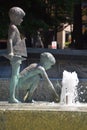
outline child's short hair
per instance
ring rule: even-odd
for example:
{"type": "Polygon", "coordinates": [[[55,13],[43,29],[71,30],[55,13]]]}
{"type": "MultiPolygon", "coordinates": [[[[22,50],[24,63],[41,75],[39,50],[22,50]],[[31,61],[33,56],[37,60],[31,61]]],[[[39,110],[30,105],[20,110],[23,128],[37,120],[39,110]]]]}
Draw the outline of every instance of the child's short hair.
{"type": "Polygon", "coordinates": [[[13,17],[15,20],[15,16],[17,16],[24,17],[25,15],[25,13],[21,8],[17,7],[12,7],[9,11],[9,16],[12,21],[13,17]]]}
{"type": "Polygon", "coordinates": [[[40,61],[41,63],[46,62],[50,62],[53,66],[56,62],[56,61],[54,57],[51,53],[47,52],[43,52],[45,53],[41,53],[40,57],[40,61]]]}

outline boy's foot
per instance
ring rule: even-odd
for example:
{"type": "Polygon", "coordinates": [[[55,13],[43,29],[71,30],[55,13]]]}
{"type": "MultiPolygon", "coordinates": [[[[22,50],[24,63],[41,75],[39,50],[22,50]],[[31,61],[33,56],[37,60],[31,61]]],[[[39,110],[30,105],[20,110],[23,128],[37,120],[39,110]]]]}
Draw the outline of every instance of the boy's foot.
{"type": "Polygon", "coordinates": [[[9,103],[22,103],[20,101],[15,98],[13,98],[9,100],[9,103]]]}
{"type": "Polygon", "coordinates": [[[58,94],[55,98],[54,96],[54,102],[57,103],[59,102],[59,97],[58,94]]]}

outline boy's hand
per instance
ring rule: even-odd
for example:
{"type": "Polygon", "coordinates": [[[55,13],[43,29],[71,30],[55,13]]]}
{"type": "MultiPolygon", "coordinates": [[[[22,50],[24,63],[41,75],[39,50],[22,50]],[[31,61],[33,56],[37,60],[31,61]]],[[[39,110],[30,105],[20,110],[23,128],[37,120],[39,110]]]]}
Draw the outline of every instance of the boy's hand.
{"type": "Polygon", "coordinates": [[[9,53],[10,58],[13,58],[14,54],[15,53],[9,53]]]}
{"type": "Polygon", "coordinates": [[[60,101],[60,98],[58,94],[56,94],[58,93],[54,94],[54,102],[57,103],[60,101]]]}

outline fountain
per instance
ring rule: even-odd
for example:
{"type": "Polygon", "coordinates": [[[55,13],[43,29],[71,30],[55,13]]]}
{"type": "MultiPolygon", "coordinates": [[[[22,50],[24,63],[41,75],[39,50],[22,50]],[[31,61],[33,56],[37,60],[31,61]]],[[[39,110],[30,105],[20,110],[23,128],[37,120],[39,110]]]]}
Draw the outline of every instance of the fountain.
{"type": "MultiPolygon", "coordinates": [[[[60,103],[48,102],[44,102],[34,101],[31,103],[18,103],[18,99],[17,101],[14,97],[14,101],[11,96],[11,102],[9,104],[6,100],[6,102],[0,102],[0,129],[3,130],[45,130],[86,130],[87,128],[87,107],[85,104],[84,108],[80,103],[80,106],[76,105],[77,97],[77,86],[79,82],[79,80],[76,72],[72,72],[64,71],[63,74],[62,86],[62,90],[60,99],[60,103]]],[[[19,81],[25,85],[27,81],[23,82],[23,76],[26,80],[26,75],[29,79],[27,72],[27,68],[25,68],[19,76],[19,81]]],[[[47,80],[46,80],[51,87],[55,94],[56,94],[55,90],[48,77],[46,73],[47,72],[45,72],[47,80]]],[[[37,77],[38,81],[40,78],[43,74],[41,73],[42,75],[37,75],[34,79],[37,77]]],[[[36,64],[33,64],[34,67],[42,67],[36,64]]],[[[21,57],[16,55],[17,56],[13,58],[18,58],[21,59],[21,57]]],[[[46,61],[44,65],[46,68],[47,63],[46,61]]],[[[14,72],[16,66],[13,66],[14,72]]],[[[28,69],[28,70],[32,69],[33,70],[31,66],[28,69]]],[[[32,83],[36,83],[37,80],[32,80],[35,81],[32,83]]],[[[9,55],[11,56],[10,59],[14,57],[12,56],[14,55],[9,55]]],[[[15,92],[11,95],[12,96],[14,96],[15,92]]],[[[18,78],[18,75],[15,76],[18,78]]],[[[16,83],[18,83],[17,81],[16,79],[16,83]]],[[[44,90],[42,87],[42,91],[44,90]]],[[[18,62],[18,59],[14,59],[17,60],[18,62]]],[[[44,68],[41,69],[44,70],[44,68]]],[[[14,75],[13,79],[15,77],[14,75]]],[[[12,84],[14,85],[12,81],[12,84]]],[[[19,84],[18,84],[19,86],[21,85],[19,84]]]]}
{"type": "Polygon", "coordinates": [[[86,130],[87,128],[87,107],[85,104],[84,107],[80,104],[80,106],[76,105],[77,89],[76,85],[77,86],[79,82],[79,80],[76,72],[71,72],[65,71],[63,72],[62,87],[61,98],[60,103],[48,102],[44,102],[34,101],[31,103],[19,103],[13,104],[5,102],[1,102],[0,105],[0,128],[2,128],[4,130],[26,130],[33,130],[31,129],[38,130],[52,130],[50,129],[55,130],[57,129],[62,130],[76,130],[74,129],[82,130],[86,130]]]}
{"type": "Polygon", "coordinates": [[[60,103],[65,104],[71,105],[75,104],[77,96],[77,86],[79,82],[79,80],[76,72],[69,72],[65,70],[64,70],[63,74],[62,85],[62,91],[60,101],[60,103]]]}

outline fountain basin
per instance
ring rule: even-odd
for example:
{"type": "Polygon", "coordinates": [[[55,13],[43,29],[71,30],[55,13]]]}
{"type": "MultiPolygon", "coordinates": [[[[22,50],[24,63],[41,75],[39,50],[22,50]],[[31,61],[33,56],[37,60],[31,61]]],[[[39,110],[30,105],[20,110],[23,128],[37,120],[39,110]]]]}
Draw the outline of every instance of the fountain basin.
{"type": "MultiPolygon", "coordinates": [[[[76,105],[76,104],[72,106],[67,105],[50,103],[46,102],[36,102],[29,104],[31,103],[25,104],[27,103],[15,104],[10,104],[6,101],[8,101],[9,94],[8,91],[9,87],[10,67],[9,63],[6,60],[6,59],[1,58],[1,65],[0,63],[1,70],[0,68],[1,72],[0,78],[1,76],[0,83],[0,128],[3,130],[86,130],[87,128],[87,106],[85,103],[80,105],[76,105]],[[2,71],[6,69],[6,71],[2,71]]],[[[38,49],[36,53],[35,50],[36,49],[29,49],[29,56],[27,60],[24,65],[25,66],[30,64],[31,63],[38,62],[39,60],[39,53],[41,53],[43,51],[48,51],[52,52],[55,56],[57,61],[55,66],[54,66],[52,70],[50,70],[47,72],[49,76],[52,80],[53,82],[53,78],[60,79],[62,78],[62,74],[64,70],[67,70],[71,72],[74,71],[76,71],[84,86],[84,89],[87,84],[87,58],[87,51],[80,51],[68,50],[70,51],[64,50],[65,51],[59,50],[51,50],[41,49],[43,50],[38,49]],[[33,55],[32,53],[33,50],[33,55]],[[37,56],[36,54],[37,52],[37,56]]],[[[41,94],[41,96],[38,97],[39,99],[43,99],[42,96],[42,92],[47,96],[46,91],[43,91],[42,90],[40,86],[39,89],[37,92],[37,94],[41,94]]],[[[22,96],[21,94],[20,98],[22,96]]],[[[45,97],[44,97],[45,99],[47,98],[45,97]]],[[[36,96],[37,97],[38,95],[36,95],[36,96]]]]}
{"type": "Polygon", "coordinates": [[[10,104],[7,102],[0,102],[0,128],[6,130],[86,130],[87,128],[87,105],[79,106],[74,106],[62,105],[55,103],[42,102],[26,103],[14,104],[10,104]]]}

